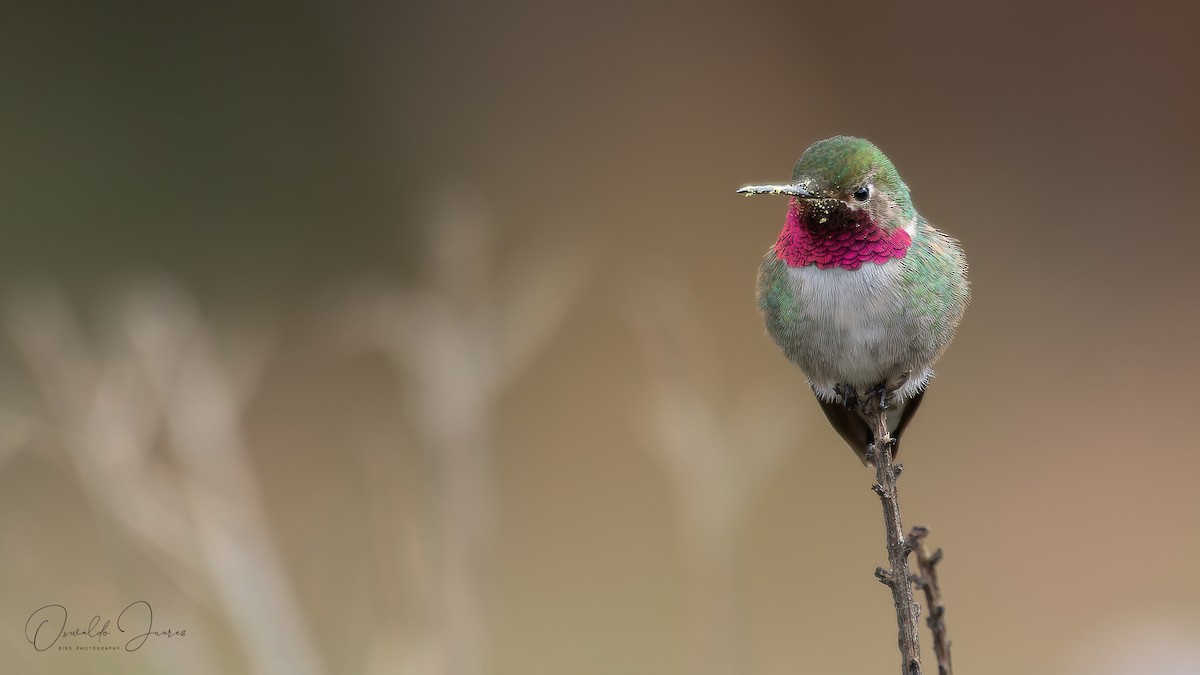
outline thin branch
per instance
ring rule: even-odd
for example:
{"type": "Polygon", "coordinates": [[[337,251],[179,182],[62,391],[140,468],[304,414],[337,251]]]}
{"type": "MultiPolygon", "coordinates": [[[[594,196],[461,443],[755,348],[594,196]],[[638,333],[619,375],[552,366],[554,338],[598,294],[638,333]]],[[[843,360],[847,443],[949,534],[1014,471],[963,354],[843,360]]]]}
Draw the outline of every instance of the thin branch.
{"type": "Polygon", "coordinates": [[[898,644],[902,659],[902,675],[921,675],[918,619],[920,608],[913,598],[912,578],[908,565],[909,544],[905,540],[897,494],[897,481],[903,465],[893,464],[892,457],[894,442],[889,433],[885,405],[881,403],[882,394],[865,400],[861,413],[872,427],[875,441],[871,449],[876,468],[876,482],[871,489],[879,496],[883,509],[890,569],[877,568],[876,577],[891,589],[896,613],[898,628],[898,644]]]}
{"type": "Polygon", "coordinates": [[[933,646],[937,658],[939,675],[953,675],[949,639],[944,619],[945,609],[938,580],[936,566],[942,560],[943,552],[939,547],[931,555],[924,541],[929,529],[921,526],[915,526],[909,536],[909,543],[916,554],[921,576],[914,579],[914,584],[924,591],[929,614],[926,621],[932,632],[934,642],[933,646]]]}

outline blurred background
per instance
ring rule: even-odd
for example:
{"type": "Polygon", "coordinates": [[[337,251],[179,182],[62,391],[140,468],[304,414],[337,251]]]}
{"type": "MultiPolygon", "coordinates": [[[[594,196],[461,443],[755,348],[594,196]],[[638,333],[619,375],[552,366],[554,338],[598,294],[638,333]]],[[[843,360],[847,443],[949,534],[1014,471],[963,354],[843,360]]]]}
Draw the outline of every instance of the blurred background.
{"type": "Polygon", "coordinates": [[[870,137],[895,160],[923,215],[965,243],[975,299],[904,446],[901,492],[906,523],[931,526],[960,673],[1200,674],[1199,441],[1190,426],[1200,373],[1196,201],[1199,105],[1197,7],[1166,3],[936,3],[462,2],[433,3],[24,3],[8,6],[0,41],[0,229],[0,662],[6,672],[488,675],[882,673],[896,669],[895,614],[872,570],[886,559],[873,478],[827,426],[801,376],[766,338],[752,298],[756,266],[783,224],[783,200],[737,198],[740,184],[784,180],[805,146],[838,132],[870,137]],[[41,652],[26,637],[34,610],[56,603],[68,611],[67,630],[111,620],[108,637],[68,636],[41,652]],[[151,636],[138,651],[82,649],[126,644],[117,615],[136,600],[152,605],[154,629],[186,630],[186,636],[151,636]]]}

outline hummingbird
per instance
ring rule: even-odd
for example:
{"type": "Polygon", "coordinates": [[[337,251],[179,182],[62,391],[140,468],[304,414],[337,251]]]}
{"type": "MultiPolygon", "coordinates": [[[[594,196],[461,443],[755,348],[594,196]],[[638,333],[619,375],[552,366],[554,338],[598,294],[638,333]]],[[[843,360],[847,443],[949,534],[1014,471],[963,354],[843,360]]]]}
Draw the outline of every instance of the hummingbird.
{"type": "Polygon", "coordinates": [[[737,190],[744,195],[777,194],[791,197],[783,230],[763,261],[758,273],[757,303],[769,334],[787,358],[801,369],[832,426],[866,465],[872,464],[874,434],[859,408],[874,396],[886,412],[889,431],[896,444],[922,401],[934,364],[951,341],[969,300],[966,259],[960,243],[932,226],[914,207],[910,191],[887,156],[871,142],[857,137],[838,136],[813,143],[795,164],[790,184],[747,186],[737,190]]]}

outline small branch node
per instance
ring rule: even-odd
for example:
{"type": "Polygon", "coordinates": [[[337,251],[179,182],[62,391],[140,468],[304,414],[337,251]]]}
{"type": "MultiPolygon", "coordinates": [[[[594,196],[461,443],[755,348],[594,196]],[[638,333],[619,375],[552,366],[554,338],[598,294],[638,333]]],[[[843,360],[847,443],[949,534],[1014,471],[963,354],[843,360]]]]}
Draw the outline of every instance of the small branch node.
{"type": "Polygon", "coordinates": [[[886,570],[881,567],[877,567],[875,571],[875,576],[880,582],[890,587],[894,587],[895,583],[895,580],[894,576],[890,570],[886,570]]]}

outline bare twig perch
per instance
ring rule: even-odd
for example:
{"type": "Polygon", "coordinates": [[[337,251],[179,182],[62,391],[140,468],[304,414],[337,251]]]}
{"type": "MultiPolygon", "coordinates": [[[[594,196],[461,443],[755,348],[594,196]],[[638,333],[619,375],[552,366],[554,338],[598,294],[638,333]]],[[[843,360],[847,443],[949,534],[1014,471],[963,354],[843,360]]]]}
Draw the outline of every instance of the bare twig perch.
{"type": "Polygon", "coordinates": [[[875,441],[871,450],[876,468],[876,482],[872,488],[882,501],[890,569],[876,568],[876,577],[891,589],[898,623],[898,643],[902,658],[902,675],[917,675],[921,673],[918,620],[920,608],[914,601],[911,575],[908,565],[909,544],[904,538],[896,484],[903,467],[891,461],[894,442],[889,433],[885,408],[879,395],[865,401],[861,412],[872,428],[875,441]]]}
{"type": "Polygon", "coordinates": [[[943,553],[940,548],[930,554],[924,540],[928,533],[928,529],[921,526],[915,526],[909,536],[909,543],[916,554],[921,576],[914,579],[915,585],[924,591],[928,612],[927,623],[933,634],[933,647],[937,658],[939,675],[953,675],[950,651],[950,645],[944,619],[945,609],[938,581],[936,567],[942,558],[943,553]]]}

